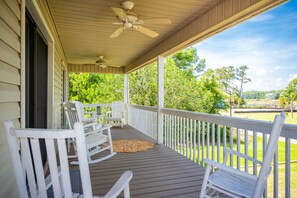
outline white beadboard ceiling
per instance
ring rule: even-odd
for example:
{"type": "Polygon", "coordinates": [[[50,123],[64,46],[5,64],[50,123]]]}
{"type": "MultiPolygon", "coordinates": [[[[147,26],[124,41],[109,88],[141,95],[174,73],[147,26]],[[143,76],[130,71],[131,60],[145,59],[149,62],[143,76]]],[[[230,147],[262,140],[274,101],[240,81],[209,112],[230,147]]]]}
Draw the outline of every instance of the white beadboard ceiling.
{"type": "Polygon", "coordinates": [[[159,37],[151,38],[139,32],[130,30],[124,31],[118,38],[110,38],[110,35],[119,27],[111,23],[117,21],[114,13],[110,7],[121,7],[122,0],[73,0],[69,1],[61,0],[47,0],[55,24],[69,64],[94,64],[98,55],[103,55],[106,62],[110,65],[126,66],[168,37],[182,28],[221,2],[222,0],[134,0],[135,5],[132,11],[136,13],[140,19],[157,18],[168,17],[173,23],[169,25],[143,25],[146,27],[159,33],[159,37]]]}

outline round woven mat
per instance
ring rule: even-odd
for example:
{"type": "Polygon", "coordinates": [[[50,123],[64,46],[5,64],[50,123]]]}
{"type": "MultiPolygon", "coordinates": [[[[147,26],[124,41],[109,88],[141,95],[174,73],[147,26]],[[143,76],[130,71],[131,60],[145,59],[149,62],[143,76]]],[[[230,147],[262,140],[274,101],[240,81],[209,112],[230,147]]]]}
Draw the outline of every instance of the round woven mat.
{"type": "Polygon", "coordinates": [[[136,140],[113,140],[113,150],[116,152],[139,152],[146,151],[149,149],[153,148],[154,144],[154,143],[148,141],[136,140]]]}

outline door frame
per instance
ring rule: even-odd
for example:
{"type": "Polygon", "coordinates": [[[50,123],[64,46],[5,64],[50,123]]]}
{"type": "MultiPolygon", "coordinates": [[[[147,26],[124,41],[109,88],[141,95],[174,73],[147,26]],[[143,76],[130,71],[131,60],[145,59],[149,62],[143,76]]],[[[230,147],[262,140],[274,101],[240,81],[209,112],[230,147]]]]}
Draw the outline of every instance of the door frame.
{"type": "Polygon", "coordinates": [[[54,105],[54,39],[47,24],[37,3],[35,0],[22,0],[21,5],[21,127],[24,128],[25,126],[25,115],[26,117],[25,110],[26,103],[25,90],[25,82],[26,84],[25,73],[26,69],[25,62],[25,29],[26,9],[27,9],[44,37],[45,40],[48,47],[48,57],[47,62],[48,68],[47,75],[48,73],[47,91],[48,89],[47,112],[47,128],[53,128],[54,113],[53,109],[54,105]]]}

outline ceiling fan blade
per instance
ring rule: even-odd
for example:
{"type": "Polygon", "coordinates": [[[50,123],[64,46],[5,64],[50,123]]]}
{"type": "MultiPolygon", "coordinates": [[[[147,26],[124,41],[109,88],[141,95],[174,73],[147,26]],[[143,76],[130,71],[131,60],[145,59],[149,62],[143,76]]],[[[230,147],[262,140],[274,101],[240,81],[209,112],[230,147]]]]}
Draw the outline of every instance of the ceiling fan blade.
{"type": "Polygon", "coordinates": [[[110,38],[114,38],[117,37],[123,32],[124,28],[125,27],[120,26],[122,27],[120,27],[114,31],[112,35],[111,34],[110,38]]]}
{"type": "Polygon", "coordinates": [[[116,15],[120,18],[123,19],[127,19],[128,18],[124,10],[120,8],[112,7],[111,8],[116,15]]]}
{"type": "Polygon", "coordinates": [[[154,18],[150,19],[144,19],[142,20],[144,24],[170,24],[172,23],[170,19],[168,18],[154,18]]]}
{"type": "Polygon", "coordinates": [[[123,23],[121,22],[112,22],[112,24],[117,25],[123,25],[123,23]]]}
{"type": "Polygon", "coordinates": [[[151,30],[142,26],[135,26],[134,24],[134,27],[133,25],[134,29],[149,36],[154,38],[158,36],[159,34],[158,33],[151,30]]]}

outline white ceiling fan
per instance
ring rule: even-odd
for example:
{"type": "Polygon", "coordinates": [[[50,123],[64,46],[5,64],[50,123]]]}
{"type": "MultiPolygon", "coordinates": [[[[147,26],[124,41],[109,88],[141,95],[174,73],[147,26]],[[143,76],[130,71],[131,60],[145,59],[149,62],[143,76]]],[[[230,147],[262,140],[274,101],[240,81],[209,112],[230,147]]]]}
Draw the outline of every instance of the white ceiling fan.
{"type": "Polygon", "coordinates": [[[104,69],[108,67],[119,67],[121,66],[116,66],[107,64],[105,60],[103,60],[104,56],[100,55],[98,56],[98,60],[95,61],[97,62],[95,62],[97,66],[98,66],[104,69]]]}
{"type": "Polygon", "coordinates": [[[159,34],[158,33],[147,28],[141,25],[146,24],[171,24],[171,23],[170,19],[166,18],[156,18],[144,20],[140,20],[137,15],[137,14],[131,11],[135,4],[131,1],[125,1],[121,4],[123,8],[111,7],[111,8],[115,14],[116,14],[119,21],[120,22],[114,22],[113,24],[122,26],[117,29],[116,29],[110,37],[113,38],[117,37],[126,29],[132,29],[138,31],[147,35],[154,38],[158,36],[159,34]]]}

